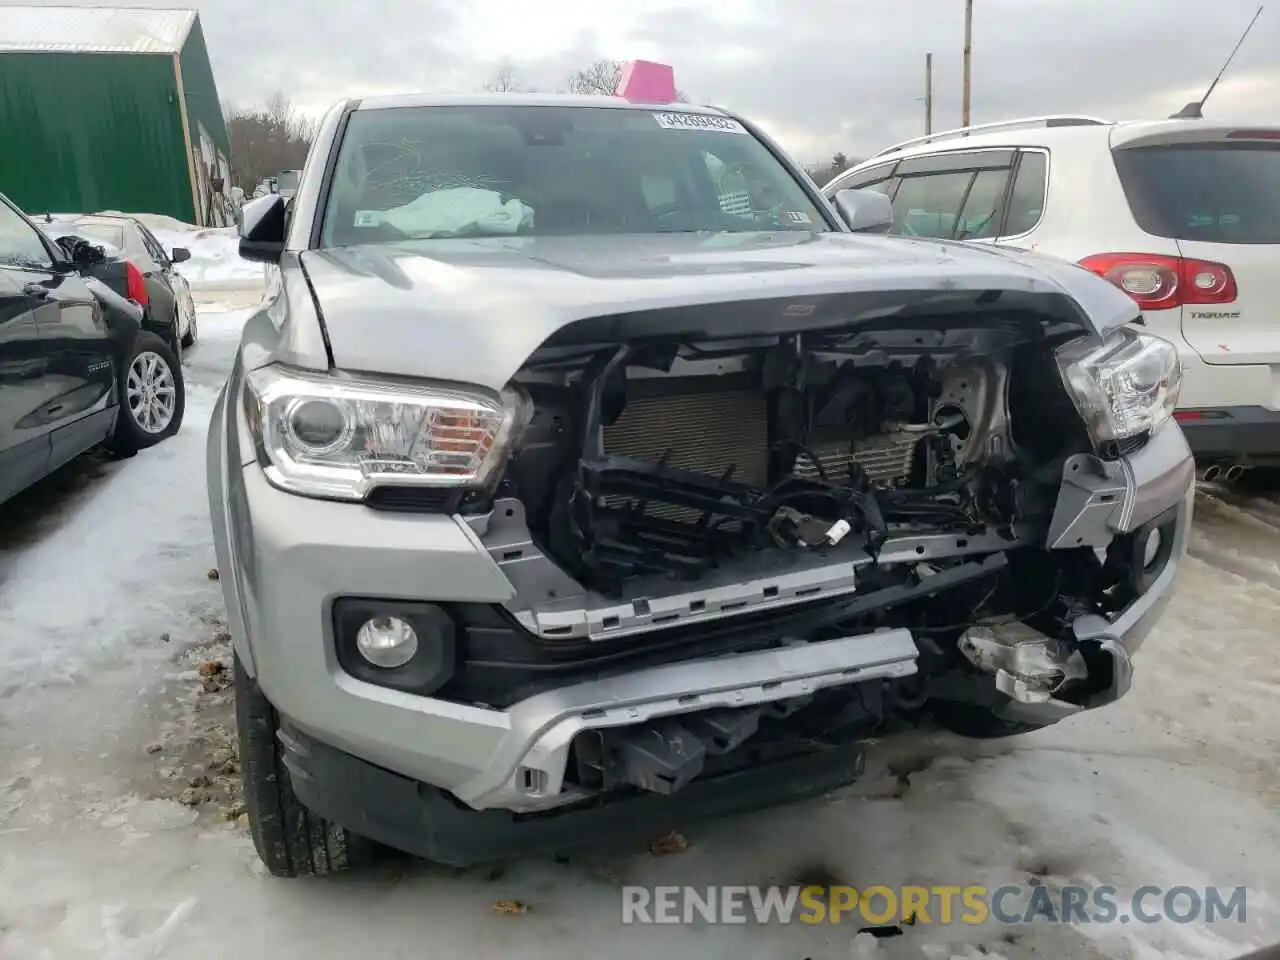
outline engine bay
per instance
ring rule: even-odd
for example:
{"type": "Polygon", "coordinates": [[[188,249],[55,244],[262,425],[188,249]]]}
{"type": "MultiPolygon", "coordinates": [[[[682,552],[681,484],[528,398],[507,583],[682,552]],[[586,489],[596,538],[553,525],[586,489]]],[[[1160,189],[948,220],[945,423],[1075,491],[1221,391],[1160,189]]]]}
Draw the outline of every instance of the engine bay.
{"type": "MultiPolygon", "coordinates": [[[[462,664],[442,696],[499,708],[579,681],[619,679],[689,662],[849,641],[883,661],[847,670],[831,690],[771,693],[753,707],[705,702],[620,726],[593,718],[572,742],[563,791],[545,800],[552,805],[620,789],[670,793],[709,773],[751,763],[761,749],[789,756],[816,743],[847,742],[939,718],[956,730],[1011,698],[1076,711],[1126,685],[1125,661],[1102,641],[1109,618],[1140,594],[1172,554],[1171,514],[1118,537],[1102,522],[1095,537],[1073,520],[1088,511],[1067,478],[1099,469],[1082,420],[1055,366],[1053,342],[1034,324],[975,318],[973,323],[911,323],[729,340],[678,338],[546,345],[528,359],[510,386],[528,400],[515,451],[493,496],[465,520],[513,588],[501,611],[463,609],[462,664]],[[1143,544],[1157,527],[1163,552],[1148,566],[1143,544]],[[885,646],[901,639],[910,667],[900,668],[885,646]]],[[[1098,509],[1119,510],[1121,483],[1096,489],[1098,509]]]]}
{"type": "Polygon", "coordinates": [[[875,559],[892,538],[915,534],[983,535],[991,526],[1014,523],[1017,465],[1006,415],[1007,366],[992,355],[1015,342],[1009,333],[988,336],[986,355],[914,351],[902,356],[859,337],[792,337],[709,344],[672,342],[614,344],[591,352],[534,357],[518,379],[534,410],[509,473],[507,492],[520,499],[533,539],[584,587],[608,597],[620,598],[638,577],[695,584],[743,558],[813,553],[875,559]]]}

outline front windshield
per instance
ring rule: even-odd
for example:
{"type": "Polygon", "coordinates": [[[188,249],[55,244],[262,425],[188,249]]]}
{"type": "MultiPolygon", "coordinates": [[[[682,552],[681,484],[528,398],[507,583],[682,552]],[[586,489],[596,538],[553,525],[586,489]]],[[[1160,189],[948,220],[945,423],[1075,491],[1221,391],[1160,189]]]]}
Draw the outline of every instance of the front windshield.
{"type": "Polygon", "coordinates": [[[761,142],[729,118],[676,111],[576,106],[453,106],[362,109],[352,114],[338,154],[332,185],[323,213],[322,246],[333,247],[413,239],[466,236],[540,236],[769,231],[830,231],[831,226],[800,184],[761,142]]]}

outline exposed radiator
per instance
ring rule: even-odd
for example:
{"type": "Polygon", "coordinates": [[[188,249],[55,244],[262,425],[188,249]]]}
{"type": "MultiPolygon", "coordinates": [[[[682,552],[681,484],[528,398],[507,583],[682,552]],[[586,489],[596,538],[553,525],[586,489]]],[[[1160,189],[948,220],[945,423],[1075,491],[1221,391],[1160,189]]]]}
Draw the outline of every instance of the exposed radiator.
{"type": "MultiPolygon", "coordinates": [[[[759,487],[768,486],[768,414],[765,394],[756,388],[662,392],[663,382],[653,379],[629,397],[625,409],[617,421],[604,428],[604,453],[652,462],[664,460],[669,467],[722,478],[734,467],[729,479],[759,487]]],[[[852,457],[872,481],[884,485],[899,485],[910,476],[921,433],[897,431],[857,442],[852,457]]],[[[827,479],[837,483],[847,477],[850,456],[848,440],[818,442],[811,446],[827,479]]],[[[646,515],[691,523],[699,514],[687,508],[655,503],[648,505],[646,515]]],[[[821,475],[807,455],[798,456],[795,473],[814,480],[821,475]]],[[[611,505],[625,505],[627,498],[609,497],[611,505]]]]}
{"type": "MultiPolygon", "coordinates": [[[[607,454],[654,462],[664,459],[669,467],[721,478],[733,467],[729,480],[757,486],[768,485],[768,430],[766,396],[758,389],[718,390],[631,396],[618,420],[604,429],[604,450],[607,454]]],[[[667,504],[651,504],[646,514],[689,523],[697,518],[697,512],[667,504]]],[[[627,502],[625,498],[610,498],[614,503],[627,502]]]]}

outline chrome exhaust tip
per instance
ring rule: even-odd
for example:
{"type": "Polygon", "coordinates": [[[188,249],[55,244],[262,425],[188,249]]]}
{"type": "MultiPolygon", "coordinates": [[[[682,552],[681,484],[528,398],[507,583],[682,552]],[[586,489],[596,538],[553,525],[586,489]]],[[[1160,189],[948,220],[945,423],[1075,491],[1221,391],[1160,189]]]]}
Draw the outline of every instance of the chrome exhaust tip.
{"type": "Polygon", "coordinates": [[[1212,464],[1197,471],[1197,479],[1202,482],[1214,482],[1220,478],[1222,474],[1222,470],[1220,466],[1216,464],[1212,464]]]}
{"type": "Polygon", "coordinates": [[[1234,464],[1227,468],[1223,476],[1227,482],[1234,482],[1240,479],[1244,474],[1247,468],[1240,464],[1234,464]]]}

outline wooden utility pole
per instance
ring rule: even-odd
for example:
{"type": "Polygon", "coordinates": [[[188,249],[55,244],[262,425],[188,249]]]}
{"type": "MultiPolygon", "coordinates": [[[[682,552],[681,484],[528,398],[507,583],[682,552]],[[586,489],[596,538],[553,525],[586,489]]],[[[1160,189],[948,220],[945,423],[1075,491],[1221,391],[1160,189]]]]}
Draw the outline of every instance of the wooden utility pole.
{"type": "Polygon", "coordinates": [[[962,126],[966,127],[971,125],[971,69],[972,35],[973,0],[965,0],[963,64],[962,107],[962,126]]]}
{"type": "Polygon", "coordinates": [[[925,63],[926,85],[925,100],[925,135],[932,134],[933,94],[933,53],[927,53],[925,63]]]}

